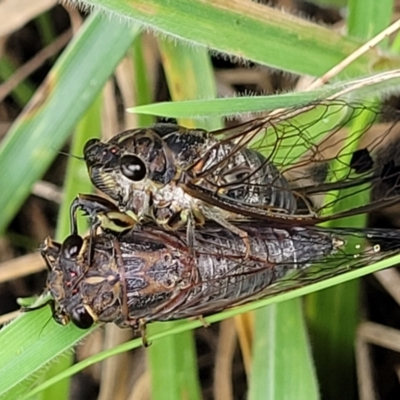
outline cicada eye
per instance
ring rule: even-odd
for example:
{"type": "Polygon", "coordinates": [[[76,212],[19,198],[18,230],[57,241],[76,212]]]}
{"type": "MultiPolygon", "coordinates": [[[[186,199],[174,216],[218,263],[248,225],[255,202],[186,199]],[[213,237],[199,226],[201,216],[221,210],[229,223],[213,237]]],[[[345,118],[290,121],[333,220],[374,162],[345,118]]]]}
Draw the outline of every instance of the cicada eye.
{"type": "Polygon", "coordinates": [[[94,138],[89,140],[85,143],[84,147],[83,152],[85,155],[91,147],[95,144],[99,143],[101,141],[98,139],[94,138]]]}
{"type": "Polygon", "coordinates": [[[92,326],[94,322],[93,318],[89,313],[83,306],[79,306],[72,311],[71,316],[71,320],[78,328],[83,329],[87,329],[91,327],[92,326]]]}
{"type": "Polygon", "coordinates": [[[121,157],[120,162],[120,166],[122,174],[129,179],[133,181],[138,182],[144,179],[146,175],[147,171],[146,166],[142,160],[138,157],[133,155],[126,155],[121,157]]]}
{"type": "Polygon", "coordinates": [[[81,236],[77,235],[69,235],[64,241],[62,245],[61,252],[63,258],[66,259],[75,259],[79,253],[81,249],[83,244],[83,240],[81,236]]]}

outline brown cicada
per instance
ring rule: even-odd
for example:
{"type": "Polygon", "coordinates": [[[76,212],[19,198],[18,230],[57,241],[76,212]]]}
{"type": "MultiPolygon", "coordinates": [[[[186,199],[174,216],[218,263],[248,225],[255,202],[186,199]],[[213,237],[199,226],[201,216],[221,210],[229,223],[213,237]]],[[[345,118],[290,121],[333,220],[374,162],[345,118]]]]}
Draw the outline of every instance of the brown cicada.
{"type": "Polygon", "coordinates": [[[229,229],[210,223],[194,232],[197,247],[194,255],[187,244],[186,232],[167,233],[156,226],[144,226],[140,232],[134,230],[120,236],[103,232],[85,237],[73,234],[60,244],[48,238],[44,241],[41,250],[49,270],[47,287],[54,300],[53,315],[56,321],[63,324],[71,321],[80,328],[87,328],[96,322],[113,322],[122,327],[142,328],[149,322],[202,316],[256,299],[288,290],[338,274],[363,265],[369,261],[378,259],[391,253],[381,253],[378,245],[367,250],[360,250],[347,243],[349,238],[362,240],[367,237],[371,241],[392,238],[392,252],[400,248],[400,231],[343,229],[330,230],[316,227],[294,227],[285,229],[266,227],[264,222],[235,223],[236,227],[246,232],[249,238],[250,254],[246,256],[246,244],[229,229]]]}
{"type": "MultiPolygon", "coordinates": [[[[250,253],[247,231],[232,222],[238,219],[262,220],[274,227],[309,226],[332,219],[369,211],[375,208],[393,204],[400,200],[398,193],[398,168],[394,162],[377,162],[378,147],[393,134],[395,122],[383,125],[380,134],[368,134],[373,124],[382,117],[382,112],[376,108],[335,100],[310,104],[300,109],[289,109],[280,113],[254,119],[231,128],[210,132],[198,129],[188,129],[172,124],[157,124],[150,128],[129,130],[118,134],[107,142],[92,139],[85,144],[84,155],[90,177],[95,186],[114,200],[119,210],[127,213],[134,223],[152,220],[165,230],[174,231],[182,227],[187,226],[189,248],[193,246],[193,227],[211,219],[246,240],[249,255],[250,253]],[[342,211],[328,214],[323,211],[335,203],[353,195],[339,189],[353,189],[353,194],[368,190],[372,184],[383,184],[387,186],[385,194],[376,200],[350,205],[342,211]],[[364,124],[352,129],[351,140],[346,135],[346,130],[361,114],[369,112],[364,124]],[[315,113],[309,122],[302,120],[305,109],[315,113]],[[357,149],[354,144],[361,140],[361,147],[357,149]],[[324,195],[323,203],[317,195],[324,195]]],[[[73,221],[75,212],[82,204],[79,196],[72,206],[73,221]]]]}

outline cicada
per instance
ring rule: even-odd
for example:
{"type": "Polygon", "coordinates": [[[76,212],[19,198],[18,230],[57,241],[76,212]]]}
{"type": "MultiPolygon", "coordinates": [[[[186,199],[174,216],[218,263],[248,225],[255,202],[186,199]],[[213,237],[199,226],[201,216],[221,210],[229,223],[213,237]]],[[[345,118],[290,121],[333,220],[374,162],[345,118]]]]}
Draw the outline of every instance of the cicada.
{"type": "Polygon", "coordinates": [[[386,256],[376,246],[365,250],[348,249],[348,238],[368,239],[389,238],[394,240],[393,250],[400,248],[400,232],[380,230],[344,229],[331,230],[314,227],[271,228],[255,221],[236,223],[237,227],[248,234],[251,252],[247,257],[245,243],[229,229],[208,222],[204,229],[194,231],[197,248],[195,255],[189,249],[185,231],[168,233],[155,226],[144,226],[141,231],[131,231],[119,237],[103,232],[84,237],[73,233],[60,244],[47,237],[40,249],[48,267],[47,288],[54,300],[53,317],[58,323],[65,324],[71,321],[80,328],[87,329],[95,323],[114,322],[118,327],[140,329],[144,338],[144,326],[150,322],[202,316],[256,299],[288,290],[338,274],[363,265],[368,261],[386,256]]]}
{"type": "MultiPolygon", "coordinates": [[[[189,246],[193,247],[193,227],[211,220],[230,230],[246,241],[249,255],[250,249],[247,232],[232,222],[239,219],[262,220],[272,226],[310,226],[332,219],[369,211],[375,208],[394,204],[400,200],[398,193],[398,168],[394,162],[376,163],[376,154],[382,141],[390,139],[395,123],[386,124],[378,135],[368,135],[369,129],[382,113],[377,108],[335,100],[312,103],[302,108],[290,109],[264,117],[256,118],[233,127],[211,132],[199,129],[187,129],[174,124],[157,124],[149,128],[124,131],[105,142],[94,139],[89,140],[84,147],[84,156],[91,181],[100,190],[114,200],[119,210],[127,213],[135,224],[152,220],[165,230],[174,231],[187,226],[189,246]],[[383,182],[390,187],[382,198],[356,205],[352,204],[342,211],[327,214],[323,210],[352,195],[338,190],[353,188],[356,193],[367,190],[374,184],[383,182]],[[360,115],[368,112],[367,123],[352,129],[351,140],[344,133],[360,115]],[[305,111],[314,112],[310,120],[303,120],[305,111]],[[360,148],[355,147],[355,143],[361,140],[360,148]],[[318,195],[325,197],[321,203],[318,195]]],[[[73,211],[81,206],[79,197],[72,206],[73,211]]]]}

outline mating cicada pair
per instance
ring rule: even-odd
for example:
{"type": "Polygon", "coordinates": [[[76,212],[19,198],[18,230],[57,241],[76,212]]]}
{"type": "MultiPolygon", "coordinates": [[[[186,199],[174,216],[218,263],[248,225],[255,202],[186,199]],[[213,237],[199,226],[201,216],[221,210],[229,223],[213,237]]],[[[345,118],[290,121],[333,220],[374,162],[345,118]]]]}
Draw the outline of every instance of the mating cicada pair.
{"type": "MultiPolygon", "coordinates": [[[[363,251],[346,248],[347,238],[392,239],[396,251],[400,234],[396,231],[341,228],[332,229],[316,227],[318,223],[369,211],[399,202],[398,168],[394,161],[379,162],[379,146],[393,134],[394,123],[389,124],[377,135],[367,136],[373,121],[354,131],[350,140],[344,132],[365,109],[364,105],[350,105],[342,101],[317,103],[256,119],[215,132],[183,128],[174,124],[157,124],[150,128],[130,130],[120,133],[107,142],[92,139],[85,145],[84,154],[91,182],[112,201],[92,195],[78,195],[71,207],[71,235],[61,245],[47,238],[41,250],[49,269],[48,287],[55,301],[54,319],[62,323],[72,320],[79,327],[86,328],[97,322],[115,322],[118,326],[136,328],[154,320],[167,320],[204,315],[263,296],[290,289],[366,264],[368,260],[383,257],[375,246],[363,251]],[[84,238],[79,235],[76,220],[77,209],[81,209],[89,216],[92,226],[90,235],[84,238]],[[381,197],[359,202],[359,195],[368,192],[372,185],[380,185],[385,191],[381,197]],[[313,121],[300,121],[304,109],[314,111],[313,121]],[[347,207],[340,209],[335,205],[347,200],[347,207]]],[[[376,119],[379,111],[368,109],[376,119]]]]}

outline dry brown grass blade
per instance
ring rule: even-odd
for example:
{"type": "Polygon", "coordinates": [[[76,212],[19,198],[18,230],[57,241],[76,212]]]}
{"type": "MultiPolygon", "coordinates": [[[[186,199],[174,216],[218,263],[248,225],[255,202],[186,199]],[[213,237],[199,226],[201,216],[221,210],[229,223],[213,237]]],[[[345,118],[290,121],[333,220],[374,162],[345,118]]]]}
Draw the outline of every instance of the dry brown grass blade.
{"type": "Polygon", "coordinates": [[[16,318],[20,314],[20,310],[18,310],[6,314],[0,315],[0,326],[5,324],[11,321],[16,318]]]}
{"type": "Polygon", "coordinates": [[[367,321],[360,324],[358,330],[358,334],[363,340],[367,342],[396,352],[400,352],[400,331],[396,329],[386,326],[369,321],[367,321]]]}
{"type": "Polygon", "coordinates": [[[375,277],[398,304],[400,305],[400,275],[397,270],[392,268],[387,270],[379,271],[374,274],[375,277]]]}
{"type": "Polygon", "coordinates": [[[45,265],[39,253],[35,253],[16,258],[2,263],[0,263],[0,283],[5,282],[39,272],[45,269],[45,265]]]}
{"type": "Polygon", "coordinates": [[[54,202],[54,203],[59,204],[62,202],[63,196],[62,190],[57,186],[49,182],[44,181],[40,181],[36,183],[35,183],[32,189],[32,194],[43,199],[54,202]]]}
{"type": "Polygon", "coordinates": [[[0,85],[0,102],[16,87],[38,68],[47,60],[59,52],[68,43],[72,36],[71,29],[62,34],[49,45],[39,52],[27,62],[19,68],[17,70],[7,81],[0,85]]]}
{"type": "Polygon", "coordinates": [[[130,395],[127,399],[128,400],[148,400],[151,398],[150,393],[150,387],[151,383],[150,374],[148,371],[145,371],[136,382],[136,383],[130,395]]]}
{"type": "MultiPolygon", "coordinates": [[[[101,379],[100,380],[101,385],[98,400],[106,400],[110,399],[119,400],[127,399],[129,387],[128,383],[130,378],[131,366],[132,357],[129,353],[126,352],[109,358],[102,363],[101,379]]],[[[110,349],[131,339],[132,337],[132,330],[123,330],[114,325],[114,324],[105,325],[104,350],[110,349]]]]}
{"type": "Polygon", "coordinates": [[[234,327],[234,323],[231,318],[221,322],[217,345],[217,351],[215,359],[214,382],[214,388],[213,388],[215,400],[233,400],[234,398],[232,383],[232,372],[233,360],[237,342],[236,337],[236,333],[234,327]]]}
{"type": "Polygon", "coordinates": [[[376,46],[382,41],[395,32],[400,29],[400,20],[397,20],[391,25],[387,28],[371,39],[354,52],[347,57],[341,62],[328,71],[321,77],[314,81],[306,90],[314,90],[324,85],[341,72],[349,65],[358,58],[367,52],[367,51],[376,46]]]}
{"type": "Polygon", "coordinates": [[[377,400],[376,391],[374,385],[373,372],[373,368],[370,353],[370,349],[368,344],[362,336],[358,335],[357,334],[355,347],[356,365],[358,382],[359,396],[360,400],[377,400]]]}
{"type": "Polygon", "coordinates": [[[23,26],[31,20],[42,13],[58,4],[58,0],[39,0],[35,1],[29,0],[4,0],[0,2],[0,37],[10,34],[23,26]]]}
{"type": "Polygon", "coordinates": [[[234,317],[235,325],[242,353],[243,361],[247,376],[250,372],[250,368],[252,363],[252,346],[254,334],[254,312],[243,314],[234,317]]]}

